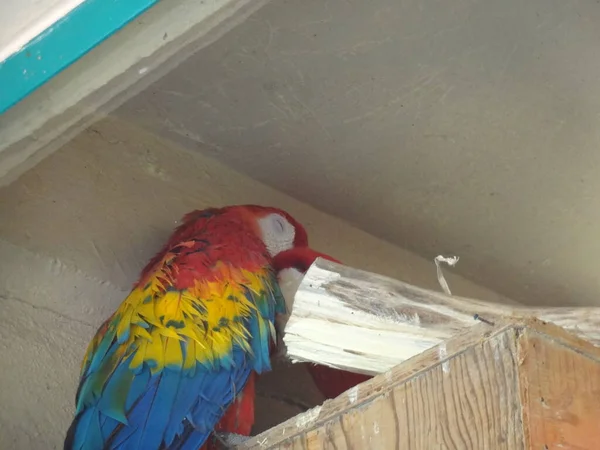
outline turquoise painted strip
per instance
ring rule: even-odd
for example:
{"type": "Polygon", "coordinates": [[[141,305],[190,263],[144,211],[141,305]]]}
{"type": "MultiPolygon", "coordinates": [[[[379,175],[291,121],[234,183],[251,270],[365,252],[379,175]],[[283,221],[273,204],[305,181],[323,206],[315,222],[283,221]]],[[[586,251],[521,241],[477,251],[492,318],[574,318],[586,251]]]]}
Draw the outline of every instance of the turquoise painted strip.
{"type": "Polygon", "coordinates": [[[67,15],[32,40],[19,51],[0,63],[0,115],[67,67],[104,40],[159,1],[160,0],[86,0],[67,15]]]}

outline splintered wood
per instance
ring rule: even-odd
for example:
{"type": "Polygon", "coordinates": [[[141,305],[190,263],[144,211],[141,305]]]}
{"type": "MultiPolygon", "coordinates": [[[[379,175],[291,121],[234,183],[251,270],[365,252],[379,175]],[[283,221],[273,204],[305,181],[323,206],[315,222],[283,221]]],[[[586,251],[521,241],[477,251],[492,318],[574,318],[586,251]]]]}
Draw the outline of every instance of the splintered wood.
{"type": "Polygon", "coordinates": [[[428,450],[432,449],[491,450],[597,449],[600,441],[600,349],[570,335],[560,328],[531,319],[514,323],[500,322],[492,326],[478,324],[470,330],[417,356],[323,404],[237,446],[238,450],[244,450],[391,449],[428,450]]]}
{"type": "Polygon", "coordinates": [[[600,345],[600,308],[586,307],[563,307],[533,308],[492,303],[452,296],[419,288],[390,278],[356,269],[318,258],[308,271],[298,289],[283,340],[287,349],[287,355],[293,361],[312,362],[369,374],[380,373],[482,322],[490,325],[507,318],[535,317],[562,327],[582,338],[600,345]]]}

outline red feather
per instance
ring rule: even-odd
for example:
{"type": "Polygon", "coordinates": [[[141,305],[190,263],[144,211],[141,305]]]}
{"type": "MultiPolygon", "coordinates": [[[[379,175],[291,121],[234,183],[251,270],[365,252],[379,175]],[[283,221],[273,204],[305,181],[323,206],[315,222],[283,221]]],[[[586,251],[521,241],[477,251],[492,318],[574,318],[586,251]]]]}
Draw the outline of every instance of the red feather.
{"type": "Polygon", "coordinates": [[[332,399],[337,397],[349,389],[359,384],[372,378],[371,376],[341,370],[322,365],[308,364],[307,369],[320,392],[328,399],[332,399]]]}
{"type": "Polygon", "coordinates": [[[235,401],[228,409],[225,414],[215,428],[216,432],[230,432],[246,436],[250,435],[254,421],[255,380],[257,375],[253,371],[242,392],[237,396],[235,401]]]}

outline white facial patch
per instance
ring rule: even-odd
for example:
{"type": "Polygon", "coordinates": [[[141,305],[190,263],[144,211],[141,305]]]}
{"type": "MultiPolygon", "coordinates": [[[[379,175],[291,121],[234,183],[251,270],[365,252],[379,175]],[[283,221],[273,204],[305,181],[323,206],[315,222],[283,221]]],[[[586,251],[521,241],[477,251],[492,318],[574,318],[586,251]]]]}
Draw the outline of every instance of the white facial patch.
{"type": "Polygon", "coordinates": [[[278,282],[285,301],[286,309],[286,314],[278,314],[275,319],[278,332],[278,346],[282,351],[285,347],[283,344],[283,334],[291,313],[295,296],[305,274],[294,268],[287,268],[282,270],[278,274],[278,282]]]}
{"type": "Polygon", "coordinates": [[[278,281],[280,288],[285,300],[286,310],[287,314],[291,313],[295,296],[305,274],[294,268],[287,268],[282,270],[278,274],[278,281]]]}
{"type": "Polygon", "coordinates": [[[291,249],[294,246],[295,230],[294,226],[284,217],[278,214],[274,213],[263,218],[259,219],[258,223],[263,235],[263,241],[265,244],[269,253],[273,257],[283,251],[291,249]]]}

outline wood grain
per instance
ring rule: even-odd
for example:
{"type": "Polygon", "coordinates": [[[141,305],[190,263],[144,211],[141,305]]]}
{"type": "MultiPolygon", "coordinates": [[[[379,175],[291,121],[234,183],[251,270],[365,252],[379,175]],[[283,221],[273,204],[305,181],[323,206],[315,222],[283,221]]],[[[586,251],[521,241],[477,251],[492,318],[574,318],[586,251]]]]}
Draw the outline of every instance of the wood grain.
{"type": "Polygon", "coordinates": [[[493,326],[481,324],[383,373],[312,410],[297,416],[240,445],[237,449],[300,449],[305,450],[328,449],[401,449],[416,450],[427,449],[488,450],[512,449],[542,450],[557,449],[590,450],[599,448],[600,436],[600,349],[567,333],[559,327],[533,319],[511,322],[500,321],[493,326]]]}
{"type": "Polygon", "coordinates": [[[545,336],[525,329],[523,338],[519,340],[520,380],[529,448],[536,449],[560,449],[583,450],[600,448],[600,352],[592,351],[588,348],[578,348],[560,341],[550,340],[545,336]]]}
{"type": "Polygon", "coordinates": [[[386,277],[318,258],[306,274],[296,294],[292,311],[286,327],[284,339],[288,357],[294,361],[307,361],[369,374],[380,373],[478,324],[475,315],[492,323],[507,319],[533,316],[563,327],[575,335],[600,345],[600,308],[589,307],[571,308],[531,308],[491,303],[446,295],[442,293],[423,289],[386,277]]]}
{"type": "Polygon", "coordinates": [[[242,444],[238,449],[368,449],[443,449],[447,448],[468,449],[522,449],[521,422],[516,366],[516,335],[513,325],[500,323],[493,327],[482,324],[448,342],[433,348],[399,366],[348,391],[339,397],[294,418],[242,444]]]}

